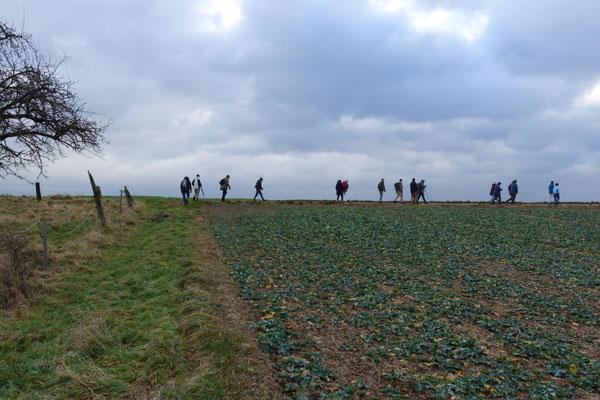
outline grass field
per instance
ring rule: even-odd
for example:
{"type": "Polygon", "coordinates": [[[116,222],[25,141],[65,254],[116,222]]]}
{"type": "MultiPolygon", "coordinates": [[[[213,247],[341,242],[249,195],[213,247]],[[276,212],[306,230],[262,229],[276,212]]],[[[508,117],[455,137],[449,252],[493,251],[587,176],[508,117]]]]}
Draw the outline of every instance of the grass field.
{"type": "MultiPolygon", "coordinates": [[[[104,199],[110,229],[98,230],[94,216],[95,210],[89,198],[58,196],[39,203],[30,198],[0,197],[0,229],[13,232],[22,230],[42,216],[56,222],[49,224],[50,267],[48,271],[39,270],[34,278],[35,293],[32,299],[8,310],[0,310],[0,399],[253,399],[276,398],[279,389],[275,385],[267,361],[250,336],[240,302],[217,247],[197,204],[184,208],[175,199],[139,198],[135,210],[126,209],[123,215],[118,214],[118,199],[104,199]]],[[[28,239],[40,250],[39,226],[28,232],[28,239]]]]}
{"type": "Polygon", "coordinates": [[[393,207],[358,207],[221,204],[207,206],[207,213],[243,299],[251,303],[260,347],[271,355],[287,396],[297,399],[325,399],[516,398],[550,399],[555,398],[600,399],[600,212],[594,208],[393,207]]]}

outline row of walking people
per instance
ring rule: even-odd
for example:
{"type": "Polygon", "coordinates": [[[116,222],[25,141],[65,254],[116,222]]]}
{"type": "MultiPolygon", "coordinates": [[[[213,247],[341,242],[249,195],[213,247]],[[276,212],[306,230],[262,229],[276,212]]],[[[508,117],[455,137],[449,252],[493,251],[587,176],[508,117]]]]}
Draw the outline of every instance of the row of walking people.
{"type": "MultiPolygon", "coordinates": [[[[187,175],[184,177],[180,184],[180,190],[182,194],[183,204],[187,205],[193,188],[194,192],[194,195],[192,199],[195,201],[199,199],[200,191],[204,197],[203,186],[198,173],[192,182],[187,175]]],[[[222,192],[221,201],[225,201],[228,190],[231,190],[230,181],[230,175],[227,175],[219,181],[219,187],[222,192]]],[[[255,188],[256,192],[253,199],[254,202],[259,195],[263,202],[265,200],[262,193],[263,189],[262,184],[264,178],[260,177],[255,184],[255,188]]]]}
{"type": "MultiPolygon", "coordinates": [[[[193,200],[198,200],[201,192],[204,197],[204,192],[202,183],[199,174],[191,181],[188,176],[184,177],[180,184],[181,191],[184,205],[187,205],[193,189],[194,193],[193,200]]],[[[410,202],[415,205],[421,198],[426,205],[427,202],[425,195],[427,186],[422,178],[418,183],[413,177],[409,186],[411,197],[410,202]]],[[[492,205],[496,203],[501,204],[503,187],[501,182],[493,182],[489,194],[491,196],[490,201],[492,205]]],[[[349,187],[349,181],[339,179],[335,186],[337,202],[342,201],[346,198],[349,187]]],[[[548,190],[550,203],[558,204],[560,200],[560,187],[558,182],[551,181],[548,190]]],[[[228,175],[219,181],[219,187],[222,192],[221,201],[225,201],[227,193],[231,189],[230,182],[230,176],[228,175]]],[[[404,190],[403,180],[401,178],[393,184],[396,195],[393,201],[395,204],[400,198],[400,202],[404,202],[403,194],[404,190]]],[[[515,178],[508,187],[510,197],[507,203],[515,203],[516,197],[519,191],[517,180],[515,178]]],[[[253,200],[255,203],[258,196],[264,201],[263,193],[263,178],[261,176],[255,183],[255,193],[253,200]]],[[[376,184],[379,192],[379,203],[383,202],[383,197],[386,190],[384,177],[376,184]]]]}
{"type": "MultiPolygon", "coordinates": [[[[411,203],[414,204],[418,203],[421,198],[426,205],[425,191],[426,187],[424,179],[417,183],[415,178],[413,178],[409,186],[411,195],[411,203]]],[[[337,201],[344,201],[344,197],[346,197],[349,186],[348,180],[338,180],[335,186],[336,192],[336,197],[337,201]]],[[[399,198],[401,202],[404,202],[403,195],[404,186],[401,177],[394,185],[396,196],[393,201],[395,204],[399,198]]],[[[386,193],[385,180],[383,177],[377,185],[379,193],[379,203],[383,202],[384,191],[386,193]]]]}
{"type": "MultiPolygon", "coordinates": [[[[551,181],[548,188],[549,198],[549,202],[554,204],[558,204],[560,200],[560,187],[558,182],[551,181]]],[[[501,204],[501,192],[504,190],[501,186],[501,182],[493,182],[489,193],[491,197],[490,202],[492,205],[496,203],[501,204]]],[[[516,197],[519,191],[517,180],[513,180],[509,186],[508,185],[508,190],[510,197],[507,203],[515,204],[516,197]]]]}

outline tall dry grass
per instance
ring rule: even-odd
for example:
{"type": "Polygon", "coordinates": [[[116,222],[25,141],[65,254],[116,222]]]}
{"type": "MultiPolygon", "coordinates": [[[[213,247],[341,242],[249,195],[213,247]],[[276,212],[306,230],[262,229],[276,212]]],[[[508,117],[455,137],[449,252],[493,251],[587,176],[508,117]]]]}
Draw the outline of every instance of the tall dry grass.
{"type": "Polygon", "coordinates": [[[4,238],[5,246],[0,246],[0,307],[6,308],[13,307],[47,290],[52,290],[52,283],[60,274],[83,268],[85,261],[99,259],[102,250],[114,244],[117,235],[122,231],[135,225],[137,216],[145,209],[144,202],[138,201],[132,209],[124,205],[122,213],[119,212],[119,200],[115,198],[103,198],[103,204],[109,227],[102,229],[97,220],[97,213],[93,198],[67,195],[53,195],[38,202],[32,197],[0,196],[0,237],[4,238]],[[39,223],[25,233],[17,234],[43,218],[47,219],[48,233],[48,252],[50,268],[46,271],[43,270],[43,244],[41,236],[43,224],[39,223]]]}

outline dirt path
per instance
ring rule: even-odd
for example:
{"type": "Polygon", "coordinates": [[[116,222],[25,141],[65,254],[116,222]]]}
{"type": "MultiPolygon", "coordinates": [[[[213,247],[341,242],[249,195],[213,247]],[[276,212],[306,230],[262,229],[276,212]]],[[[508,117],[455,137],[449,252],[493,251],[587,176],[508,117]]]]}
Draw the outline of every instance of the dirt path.
{"type": "Polygon", "coordinates": [[[237,287],[230,276],[222,254],[213,237],[206,218],[201,214],[192,219],[195,235],[194,262],[184,269],[181,285],[184,298],[189,300],[185,301],[180,309],[182,334],[190,356],[188,361],[196,376],[201,379],[208,375],[219,375],[219,379],[225,388],[225,393],[213,392],[208,384],[205,389],[207,398],[251,399],[283,399],[282,389],[275,372],[271,367],[269,357],[260,351],[255,340],[256,334],[247,327],[251,322],[249,309],[239,296],[237,287]]]}

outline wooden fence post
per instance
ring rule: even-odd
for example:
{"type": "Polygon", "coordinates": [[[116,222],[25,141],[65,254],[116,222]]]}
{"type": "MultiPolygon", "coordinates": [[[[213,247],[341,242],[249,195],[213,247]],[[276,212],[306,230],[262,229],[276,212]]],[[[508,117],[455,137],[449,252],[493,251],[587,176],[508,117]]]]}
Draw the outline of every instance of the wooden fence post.
{"type": "Polygon", "coordinates": [[[133,207],[134,203],[134,201],[129,191],[125,185],[124,190],[124,192],[126,196],[128,204],[129,207],[133,207]]]}
{"type": "Polygon", "coordinates": [[[101,200],[101,194],[99,189],[95,184],[94,180],[90,172],[88,171],[87,170],[88,173],[93,192],[97,210],[100,221],[102,226],[105,227],[107,226],[105,218],[101,200]]]}
{"type": "Polygon", "coordinates": [[[40,183],[38,182],[35,183],[36,193],[36,197],[37,201],[41,201],[42,197],[41,196],[41,190],[40,183]]]}

